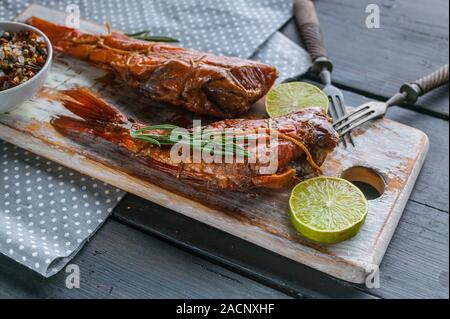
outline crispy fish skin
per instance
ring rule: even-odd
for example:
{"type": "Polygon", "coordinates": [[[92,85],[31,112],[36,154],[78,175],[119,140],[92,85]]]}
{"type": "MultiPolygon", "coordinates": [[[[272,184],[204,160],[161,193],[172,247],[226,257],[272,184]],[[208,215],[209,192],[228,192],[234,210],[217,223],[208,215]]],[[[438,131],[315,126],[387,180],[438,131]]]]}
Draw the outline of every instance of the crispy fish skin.
{"type": "Polygon", "coordinates": [[[163,43],[150,42],[133,39],[123,34],[113,32],[107,35],[95,35],[82,33],[74,29],[52,23],[32,16],[27,23],[38,28],[48,36],[55,49],[73,57],[91,62],[108,70],[131,87],[138,89],[155,101],[182,107],[195,113],[224,118],[231,118],[248,111],[251,105],[264,96],[273,85],[278,75],[277,70],[270,66],[260,63],[237,58],[221,57],[206,53],[199,52],[163,43]]]}
{"type": "MultiPolygon", "coordinates": [[[[261,174],[261,168],[268,164],[261,163],[257,149],[258,145],[254,148],[247,147],[247,151],[255,155],[256,161],[251,162],[247,159],[242,163],[207,163],[203,161],[196,163],[176,163],[171,159],[170,152],[171,146],[165,146],[157,147],[132,137],[130,133],[145,126],[129,119],[117,109],[98,97],[88,89],[78,88],[63,92],[68,97],[63,99],[64,106],[78,117],[58,116],[52,119],[51,124],[63,135],[74,138],[84,135],[109,142],[126,151],[130,156],[130,160],[136,159],[154,168],[191,183],[214,189],[237,191],[243,191],[258,187],[279,189],[291,186],[296,180],[296,170],[289,167],[290,162],[296,161],[308,167],[305,151],[290,140],[278,139],[278,146],[277,150],[278,162],[276,173],[268,175],[261,174]]],[[[227,129],[231,128],[243,132],[253,131],[260,129],[274,128],[278,132],[285,134],[302,142],[310,152],[314,160],[318,165],[322,164],[326,157],[337,145],[338,137],[331,124],[331,120],[320,108],[308,108],[289,115],[270,120],[266,119],[257,120],[235,119],[220,121],[204,127],[204,129],[227,129]]]]}

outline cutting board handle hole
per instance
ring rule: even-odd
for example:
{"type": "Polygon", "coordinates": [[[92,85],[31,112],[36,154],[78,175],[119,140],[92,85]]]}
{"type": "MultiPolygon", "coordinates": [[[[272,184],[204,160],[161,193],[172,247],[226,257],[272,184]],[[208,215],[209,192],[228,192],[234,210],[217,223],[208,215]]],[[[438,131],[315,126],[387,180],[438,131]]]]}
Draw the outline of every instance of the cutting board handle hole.
{"type": "Polygon", "coordinates": [[[351,182],[360,189],[368,200],[376,199],[382,196],[385,190],[385,182],[382,176],[377,172],[373,169],[361,166],[356,166],[350,168],[346,170],[342,173],[341,177],[351,182]]]}

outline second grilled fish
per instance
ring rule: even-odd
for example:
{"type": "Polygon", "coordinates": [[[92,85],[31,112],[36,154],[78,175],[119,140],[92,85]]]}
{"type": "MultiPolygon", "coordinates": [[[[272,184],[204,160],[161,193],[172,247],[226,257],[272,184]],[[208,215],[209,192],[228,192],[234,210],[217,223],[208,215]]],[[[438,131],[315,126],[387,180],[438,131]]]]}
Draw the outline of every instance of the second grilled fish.
{"type": "Polygon", "coordinates": [[[136,160],[155,169],[165,172],[181,180],[213,189],[244,191],[255,187],[272,188],[282,188],[291,186],[297,179],[295,170],[290,163],[297,162],[304,171],[311,171],[311,166],[316,170],[323,163],[326,157],[337,145],[338,137],[331,124],[331,120],[320,108],[308,108],[289,115],[270,120],[266,119],[254,120],[239,119],[219,121],[202,128],[212,130],[231,129],[242,132],[252,132],[256,130],[272,130],[277,133],[275,155],[277,159],[277,165],[274,172],[269,174],[261,174],[261,168],[268,165],[262,162],[258,146],[246,150],[255,156],[255,161],[251,162],[247,159],[241,163],[208,163],[203,160],[199,162],[175,163],[171,156],[171,147],[166,145],[158,147],[132,137],[132,132],[141,129],[144,125],[129,119],[117,109],[103,100],[87,89],[79,88],[63,92],[63,102],[64,106],[79,117],[74,117],[63,115],[53,118],[51,124],[63,135],[79,140],[84,138],[94,148],[100,145],[101,141],[112,145],[123,154],[128,154],[130,161],[136,160]]]}

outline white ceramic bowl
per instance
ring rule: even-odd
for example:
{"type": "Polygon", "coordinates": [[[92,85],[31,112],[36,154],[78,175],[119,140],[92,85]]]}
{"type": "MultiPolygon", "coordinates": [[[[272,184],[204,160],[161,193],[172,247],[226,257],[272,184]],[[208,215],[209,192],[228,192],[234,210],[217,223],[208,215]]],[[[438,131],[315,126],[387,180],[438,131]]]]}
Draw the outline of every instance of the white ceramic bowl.
{"type": "Polygon", "coordinates": [[[40,71],[33,77],[29,80],[15,87],[6,90],[0,91],[0,113],[6,112],[28,100],[35,95],[38,90],[42,87],[49,74],[50,71],[53,52],[51,44],[48,38],[39,30],[31,26],[17,22],[12,22],[0,21],[0,31],[17,32],[23,30],[28,30],[33,31],[43,37],[46,43],[48,54],[46,63],[40,71]]]}

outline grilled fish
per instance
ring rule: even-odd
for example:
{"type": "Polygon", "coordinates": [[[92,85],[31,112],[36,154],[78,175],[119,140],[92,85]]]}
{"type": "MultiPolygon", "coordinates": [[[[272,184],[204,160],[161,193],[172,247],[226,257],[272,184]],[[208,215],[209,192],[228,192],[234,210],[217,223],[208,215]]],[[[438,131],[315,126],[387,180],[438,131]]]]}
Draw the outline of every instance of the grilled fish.
{"type": "Polygon", "coordinates": [[[179,106],[198,114],[209,115],[222,118],[232,118],[247,111],[251,105],[264,96],[273,85],[278,75],[277,70],[270,66],[260,63],[236,58],[215,56],[211,54],[194,51],[167,44],[143,41],[131,38],[121,33],[114,32],[104,35],[96,35],[83,33],[71,28],[55,24],[32,16],[27,23],[38,28],[47,35],[55,49],[73,57],[91,62],[109,71],[132,88],[138,89],[150,98],[157,102],[179,106]]]}
{"type": "MultiPolygon", "coordinates": [[[[56,116],[50,122],[62,135],[78,140],[84,135],[89,140],[99,140],[109,143],[129,155],[131,160],[135,160],[187,182],[213,189],[236,191],[243,191],[258,187],[278,189],[288,187],[297,181],[297,170],[289,165],[296,161],[306,172],[322,164],[328,154],[334,149],[338,142],[338,135],[333,128],[329,117],[320,108],[308,108],[279,118],[250,120],[246,119],[230,119],[216,122],[204,127],[205,130],[213,130],[232,129],[238,132],[252,132],[256,130],[270,130],[276,133],[276,146],[277,166],[274,172],[270,174],[261,174],[261,169],[268,165],[262,161],[259,143],[251,147],[247,145],[246,151],[252,155],[253,161],[246,157],[243,162],[223,163],[192,162],[178,163],[171,158],[171,146],[163,145],[159,147],[133,137],[132,133],[144,127],[144,125],[126,117],[125,115],[89,90],[84,88],[77,88],[63,92],[62,104],[78,117],[63,115],[56,116]]],[[[272,152],[273,148],[266,148],[272,152]]]]}

